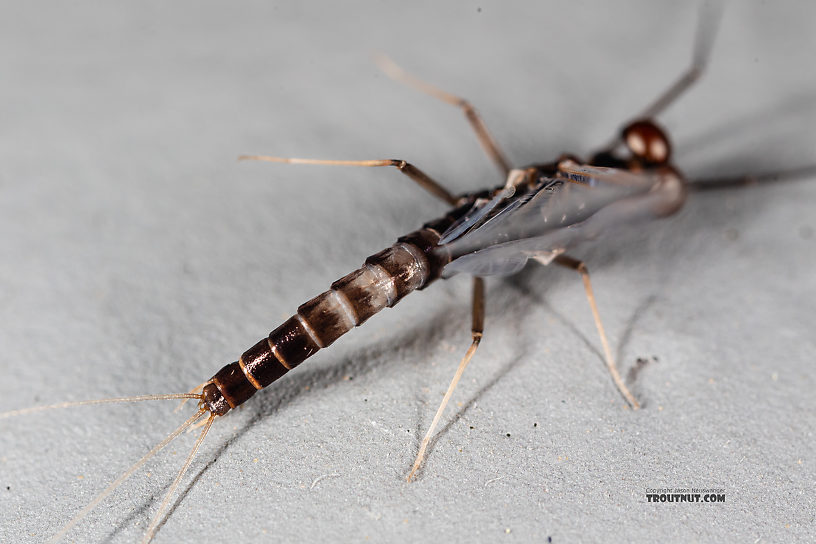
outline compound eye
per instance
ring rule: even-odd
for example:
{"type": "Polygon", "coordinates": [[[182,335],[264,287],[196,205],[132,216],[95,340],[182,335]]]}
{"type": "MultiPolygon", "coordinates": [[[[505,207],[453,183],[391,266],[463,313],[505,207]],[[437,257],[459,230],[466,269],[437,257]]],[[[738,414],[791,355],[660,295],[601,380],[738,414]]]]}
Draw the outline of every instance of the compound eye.
{"type": "Polygon", "coordinates": [[[633,156],[645,162],[653,164],[664,164],[668,163],[670,157],[671,151],[670,143],[664,132],[654,122],[647,120],[636,121],[625,127],[622,133],[623,141],[633,156]]]}

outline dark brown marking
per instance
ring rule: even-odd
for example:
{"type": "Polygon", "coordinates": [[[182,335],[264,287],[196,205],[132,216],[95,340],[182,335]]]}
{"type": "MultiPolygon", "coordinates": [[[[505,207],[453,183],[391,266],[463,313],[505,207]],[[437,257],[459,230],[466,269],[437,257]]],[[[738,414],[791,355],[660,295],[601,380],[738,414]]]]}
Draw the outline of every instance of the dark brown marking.
{"type": "Polygon", "coordinates": [[[367,268],[363,267],[334,282],[331,288],[345,295],[350,305],[356,314],[358,326],[385,307],[387,302],[384,294],[371,288],[377,279],[376,275],[367,268]]]}
{"type": "MultiPolygon", "coordinates": [[[[389,307],[394,306],[399,300],[425,283],[424,271],[427,267],[427,263],[417,262],[416,255],[403,247],[397,245],[386,249],[368,258],[366,264],[381,267],[389,277],[393,280],[396,293],[394,299],[389,301],[389,307]]],[[[415,248],[417,253],[422,253],[419,249],[415,248]]]]}
{"type": "MultiPolygon", "coordinates": [[[[278,355],[290,368],[294,368],[320,349],[311,337],[298,318],[293,316],[276,329],[269,334],[269,342],[275,346],[278,355]]],[[[265,386],[266,376],[257,380],[265,386]]]]}
{"type": "Polygon", "coordinates": [[[660,165],[669,163],[671,155],[671,145],[664,131],[652,120],[638,120],[627,125],[622,132],[622,138],[625,144],[634,157],[650,165],[660,165]]]}
{"type": "Polygon", "coordinates": [[[239,367],[246,377],[249,382],[254,386],[257,391],[264,387],[259,383],[257,381],[252,374],[248,372],[244,363],[243,358],[239,358],[238,363],[239,367]]]}
{"type": "Polygon", "coordinates": [[[351,316],[347,316],[337,301],[332,291],[327,291],[303,304],[298,309],[298,313],[301,317],[311,327],[312,331],[319,341],[320,347],[325,348],[354,327],[355,323],[351,320],[351,316]]]}
{"type": "Polygon", "coordinates": [[[218,373],[213,376],[212,381],[219,390],[228,404],[233,408],[241,404],[250,398],[257,390],[254,386],[247,378],[237,362],[224,366],[218,373]]]}
{"type": "Polygon", "coordinates": [[[485,290],[484,279],[480,277],[473,277],[473,288],[472,325],[472,334],[474,341],[483,334],[484,328],[485,302],[485,290]]]}
{"type": "Polygon", "coordinates": [[[203,403],[211,413],[220,416],[225,414],[232,408],[221,393],[217,386],[213,383],[208,383],[203,389],[202,393],[203,397],[203,403]]]}
{"type": "Polygon", "coordinates": [[[268,338],[264,338],[247,351],[241,356],[247,375],[251,376],[262,388],[265,387],[285,374],[289,369],[282,365],[275,355],[271,348],[268,338]]]}
{"type": "Polygon", "coordinates": [[[231,409],[241,404],[250,398],[258,389],[248,380],[238,362],[234,362],[227,365],[217,372],[209,382],[204,385],[202,392],[202,403],[212,414],[220,416],[225,414],[231,409]]]}
{"type": "MultiPolygon", "coordinates": [[[[429,265],[428,274],[428,279],[418,289],[423,289],[440,277],[444,266],[450,262],[450,255],[442,255],[434,251],[440,238],[439,232],[428,228],[425,228],[411,233],[398,239],[399,242],[410,244],[420,249],[423,253],[429,265]]],[[[450,220],[451,225],[454,221],[450,220]]]]}

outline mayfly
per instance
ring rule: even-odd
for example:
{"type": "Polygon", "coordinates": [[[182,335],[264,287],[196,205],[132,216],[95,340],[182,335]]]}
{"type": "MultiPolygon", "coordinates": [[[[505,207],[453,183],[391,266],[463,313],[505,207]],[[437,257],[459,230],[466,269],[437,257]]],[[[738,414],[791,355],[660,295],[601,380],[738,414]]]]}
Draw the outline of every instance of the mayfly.
{"type": "MultiPolygon", "coordinates": [[[[477,350],[483,334],[485,276],[514,274],[530,260],[568,267],[580,273],[602,345],[605,361],[612,381],[629,404],[636,409],[639,403],[621,379],[601,322],[586,266],[571,254],[577,243],[605,236],[618,226],[665,217],[677,211],[683,204],[689,184],[672,162],[670,141],[654,119],[701,75],[711,44],[716,17],[708,13],[707,25],[700,32],[691,68],[654,103],[624,128],[621,135],[586,160],[566,155],[556,161],[512,168],[473,107],[467,102],[414,78],[389,61],[380,61],[386,73],[463,110],[480,141],[506,180],[494,189],[455,196],[416,167],[402,160],[340,161],[305,160],[255,156],[249,158],[280,162],[397,168],[424,189],[451,206],[451,211],[400,239],[394,245],[367,258],[363,266],[335,282],[330,289],[297,308],[297,313],[195,390],[184,394],[146,396],[63,404],[59,406],[105,402],[168,399],[192,399],[198,401],[199,410],[110,485],[55,534],[53,540],[59,540],[124,481],[179,434],[203,420],[204,428],[153,518],[143,540],[151,541],[177,488],[214,419],[224,415],[376,313],[395,304],[412,291],[426,288],[439,279],[459,273],[473,275],[472,340],[422,441],[408,479],[413,478],[422,464],[428,445],[459,380],[477,350]]],[[[6,416],[49,407],[9,412],[6,416]]]]}

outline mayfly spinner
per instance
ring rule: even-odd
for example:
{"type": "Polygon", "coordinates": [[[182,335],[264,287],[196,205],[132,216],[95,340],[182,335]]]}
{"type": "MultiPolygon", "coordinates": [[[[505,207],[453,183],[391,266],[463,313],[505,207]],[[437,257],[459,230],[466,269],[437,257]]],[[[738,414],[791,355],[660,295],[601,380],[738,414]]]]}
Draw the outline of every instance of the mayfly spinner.
{"type": "Polygon", "coordinates": [[[152,539],[175,492],[214,420],[224,415],[384,308],[393,306],[411,292],[424,289],[440,279],[459,274],[473,275],[471,344],[461,360],[444,397],[422,441],[408,479],[412,480],[422,465],[429,444],[458,383],[482,340],[484,315],[484,276],[516,274],[531,259],[545,265],[555,264],[574,269],[582,279],[612,382],[633,410],[640,406],[621,378],[600,318],[586,265],[570,253],[578,243],[603,237],[619,226],[660,219],[678,212],[695,183],[687,180],[673,162],[670,139],[654,119],[695,82],[704,70],[718,17],[705,9],[691,65],[655,102],[629,122],[609,144],[585,159],[566,154],[557,160],[513,169],[470,103],[413,77],[386,58],[380,58],[380,67],[390,76],[462,110],[484,149],[504,176],[504,182],[495,188],[456,196],[405,160],[341,161],[252,156],[241,158],[283,163],[394,167],[452,208],[445,215],[398,239],[395,244],[368,257],[362,266],[334,282],[330,289],[301,305],[294,315],[190,393],[109,399],[37,407],[0,414],[5,417],[56,407],[98,403],[167,399],[192,399],[198,402],[197,412],[151,450],[64,525],[51,540],[59,540],[141,466],[185,430],[203,421],[202,431],[144,535],[144,543],[152,539]]]}

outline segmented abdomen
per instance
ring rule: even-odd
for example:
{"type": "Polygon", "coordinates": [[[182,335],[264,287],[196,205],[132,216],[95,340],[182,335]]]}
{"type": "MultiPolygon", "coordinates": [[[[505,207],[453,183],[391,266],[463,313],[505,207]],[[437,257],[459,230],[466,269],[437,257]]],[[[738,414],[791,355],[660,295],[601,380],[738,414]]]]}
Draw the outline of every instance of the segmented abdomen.
{"type": "Polygon", "coordinates": [[[457,209],[443,218],[399,239],[395,245],[369,257],[361,268],[334,282],[330,289],[300,306],[296,314],[243,354],[239,360],[226,366],[213,376],[204,389],[205,404],[215,415],[221,415],[249,399],[256,391],[269,385],[319,350],[328,346],[344,334],[386,307],[391,307],[412,291],[423,288],[438,277],[447,261],[431,250],[439,240],[439,232],[452,222],[457,214],[457,209]]]}

